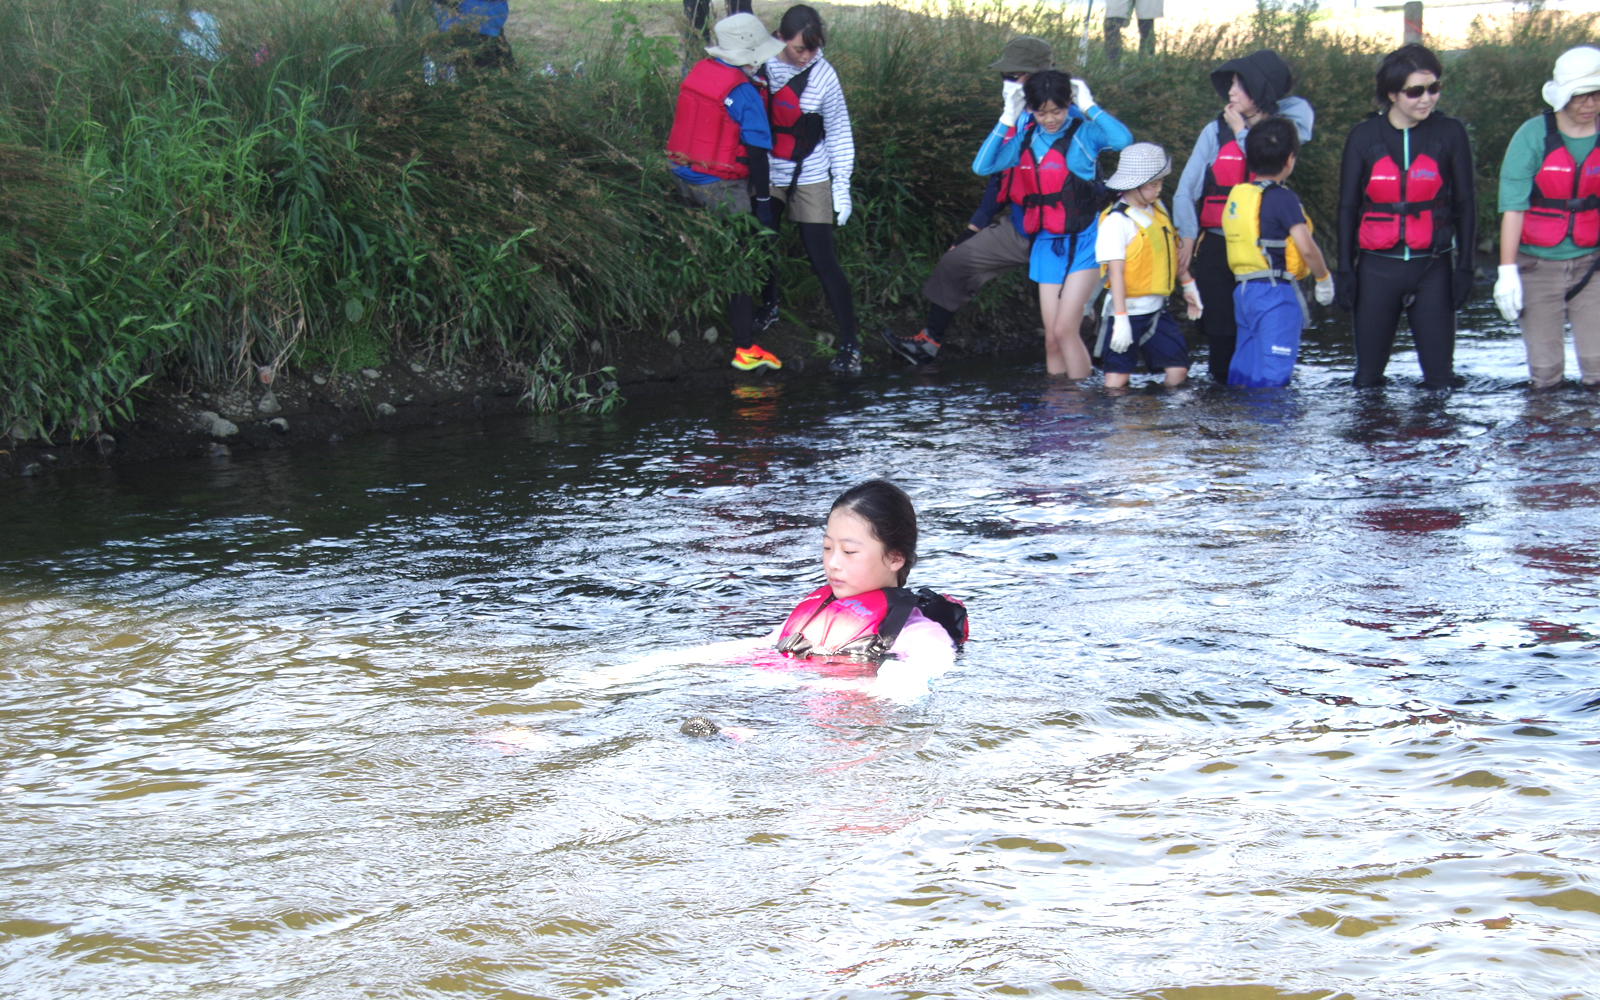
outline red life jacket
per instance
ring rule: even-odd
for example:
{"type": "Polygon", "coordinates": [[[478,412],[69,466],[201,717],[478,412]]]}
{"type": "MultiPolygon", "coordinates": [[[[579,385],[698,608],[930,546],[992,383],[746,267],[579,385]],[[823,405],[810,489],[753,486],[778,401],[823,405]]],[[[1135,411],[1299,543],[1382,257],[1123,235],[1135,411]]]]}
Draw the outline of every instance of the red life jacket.
{"type": "Polygon", "coordinates": [[[914,609],[944,627],[958,648],[966,641],[968,633],[965,607],[960,602],[924,588],[916,592],[900,587],[870,591],[844,599],[835,599],[829,586],[825,585],[810,593],[792,612],[781,629],[777,650],[787,656],[845,656],[881,665],[914,609]]]}
{"type": "Polygon", "coordinates": [[[1216,229],[1221,227],[1225,209],[1231,189],[1235,186],[1256,179],[1247,169],[1245,153],[1221,114],[1217,117],[1218,151],[1212,163],[1206,167],[1201,196],[1197,206],[1200,227],[1216,229]]]}
{"type": "Polygon", "coordinates": [[[1030,121],[1021,138],[1023,148],[1010,185],[1010,201],[1023,207],[1023,232],[1032,235],[1041,232],[1057,235],[1078,234],[1096,221],[1105,199],[1100,185],[1077,176],[1068,168],[1067,157],[1071,141],[1083,120],[1076,118],[1037,163],[1031,148],[1036,124],[1030,121]]]}
{"type": "Polygon", "coordinates": [[[740,141],[740,127],[727,111],[725,103],[734,87],[752,81],[742,69],[708,58],[697,63],[681,83],[672,127],[667,144],[667,155],[674,162],[705,174],[724,179],[742,179],[749,175],[746,149],[740,141]]]}
{"type": "Polygon", "coordinates": [[[1405,158],[1386,143],[1376,147],[1367,154],[1373,162],[1363,189],[1363,203],[1358,234],[1358,246],[1364,250],[1386,250],[1404,245],[1412,250],[1449,249],[1453,231],[1449,224],[1450,198],[1443,181],[1441,165],[1424,137],[1415,138],[1410,166],[1402,173],[1398,161],[1405,158]]]}
{"type": "MultiPolygon", "coordinates": [[[[768,117],[773,137],[772,155],[795,163],[797,167],[810,155],[823,138],[825,127],[822,115],[817,112],[802,112],[800,105],[801,98],[808,84],[813,62],[790,79],[782,88],[772,91],[769,84],[767,102],[768,117]]],[[[766,71],[763,66],[762,77],[766,79],[766,71]]]]}
{"type": "MultiPolygon", "coordinates": [[[[1002,206],[1011,202],[1011,188],[1016,168],[1008,168],[1000,173],[997,186],[996,204],[1002,206]]],[[[1016,125],[1008,126],[1003,138],[1003,142],[1008,142],[1016,135],[1016,125]]]]}
{"type": "Polygon", "coordinates": [[[1553,247],[1570,235],[1577,246],[1586,248],[1600,245],[1600,143],[1588,154],[1580,168],[1567,150],[1557,127],[1554,111],[1545,111],[1545,157],[1533,180],[1528,209],[1525,214],[1521,242],[1532,246],[1553,247]]]}

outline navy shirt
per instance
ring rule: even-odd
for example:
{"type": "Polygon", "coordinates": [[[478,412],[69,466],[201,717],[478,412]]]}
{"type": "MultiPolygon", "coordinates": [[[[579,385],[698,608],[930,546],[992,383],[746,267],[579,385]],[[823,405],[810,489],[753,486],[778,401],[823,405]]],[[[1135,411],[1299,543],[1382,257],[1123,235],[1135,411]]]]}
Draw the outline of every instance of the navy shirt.
{"type": "MultiPolygon", "coordinates": [[[[1295,226],[1306,222],[1300,200],[1292,191],[1276,183],[1263,191],[1260,208],[1259,231],[1261,240],[1288,240],[1290,231],[1295,226]]],[[[1264,248],[1273,268],[1282,270],[1286,268],[1286,253],[1284,249],[1264,248]]]]}

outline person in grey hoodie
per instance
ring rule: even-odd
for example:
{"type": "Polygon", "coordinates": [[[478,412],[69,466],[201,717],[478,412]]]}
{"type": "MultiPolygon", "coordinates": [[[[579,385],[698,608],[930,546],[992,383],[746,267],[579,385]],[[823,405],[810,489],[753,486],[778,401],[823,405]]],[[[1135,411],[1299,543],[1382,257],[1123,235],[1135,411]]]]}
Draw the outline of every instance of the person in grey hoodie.
{"type": "Polygon", "coordinates": [[[1209,372],[1215,381],[1226,384],[1237,336],[1233,308],[1234,277],[1228,264],[1220,217],[1231,186],[1248,180],[1243,149],[1250,127],[1269,116],[1280,116],[1294,122],[1301,143],[1311,141],[1315,114],[1308,101],[1290,95],[1294,81],[1289,66],[1272,50],[1261,50],[1247,56],[1230,60],[1211,73],[1211,84],[1226,104],[1213,122],[1208,123],[1197,138],[1178,183],[1173,202],[1174,223],[1178,232],[1179,271],[1188,270],[1196,282],[1203,311],[1196,325],[1209,342],[1209,372]]]}

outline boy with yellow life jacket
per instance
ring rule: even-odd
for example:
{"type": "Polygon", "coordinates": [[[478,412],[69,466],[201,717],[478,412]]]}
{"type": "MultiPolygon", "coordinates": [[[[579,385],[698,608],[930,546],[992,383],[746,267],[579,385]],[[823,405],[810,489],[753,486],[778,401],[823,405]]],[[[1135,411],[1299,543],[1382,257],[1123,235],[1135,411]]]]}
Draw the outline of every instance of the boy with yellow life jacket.
{"type": "Polygon", "coordinates": [[[1186,380],[1189,360],[1182,332],[1166,308],[1167,299],[1181,279],[1191,319],[1199,317],[1201,304],[1194,282],[1178,266],[1174,227],[1160,200],[1163,180],[1171,171],[1171,159],[1154,143],[1135,143],[1122,151],[1116,172],[1105,184],[1122,196],[1101,214],[1094,249],[1109,291],[1094,355],[1102,356],[1107,388],[1124,387],[1142,357],[1150,371],[1164,370],[1164,385],[1177,386],[1186,380]]]}
{"type": "Polygon", "coordinates": [[[1300,336],[1308,315],[1298,281],[1309,274],[1316,274],[1315,299],[1325,306],[1333,301],[1334,283],[1296,195],[1281,184],[1293,171],[1299,143],[1294,124],[1283,118],[1269,118],[1253,127],[1246,143],[1247,165],[1255,180],[1232,187],[1221,220],[1229,264],[1236,283],[1232,298],[1239,337],[1228,374],[1228,384],[1250,387],[1273,387],[1287,385],[1298,357],[1300,336]]]}

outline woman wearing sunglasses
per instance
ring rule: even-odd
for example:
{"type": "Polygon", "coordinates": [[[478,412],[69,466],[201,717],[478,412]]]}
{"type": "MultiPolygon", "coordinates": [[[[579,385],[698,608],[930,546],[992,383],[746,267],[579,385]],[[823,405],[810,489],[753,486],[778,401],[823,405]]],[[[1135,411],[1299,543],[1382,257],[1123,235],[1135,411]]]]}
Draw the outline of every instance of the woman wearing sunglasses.
{"type": "Polygon", "coordinates": [[[1408,44],[1384,57],[1377,71],[1375,97],[1381,109],[1354,127],[1345,143],[1341,165],[1338,222],[1338,303],[1354,314],[1355,386],[1366,387],[1382,385],[1402,310],[1409,319],[1425,386],[1441,390],[1452,387],[1456,313],[1473,291],[1476,214],[1475,182],[1469,138],[1461,121],[1436,112],[1443,70],[1435,54],[1420,44],[1408,44]]]}
{"type": "Polygon", "coordinates": [[[1587,387],[1600,387],[1600,281],[1591,281],[1600,259],[1600,151],[1596,145],[1597,119],[1600,115],[1600,49],[1582,45],[1561,54],[1541,95],[1553,109],[1523,124],[1512,138],[1505,153],[1499,183],[1499,205],[1502,215],[1499,277],[1494,292],[1497,305],[1508,322],[1519,319],[1531,382],[1536,389],[1559,387],[1564,378],[1564,327],[1571,324],[1582,383],[1587,387]]]}

